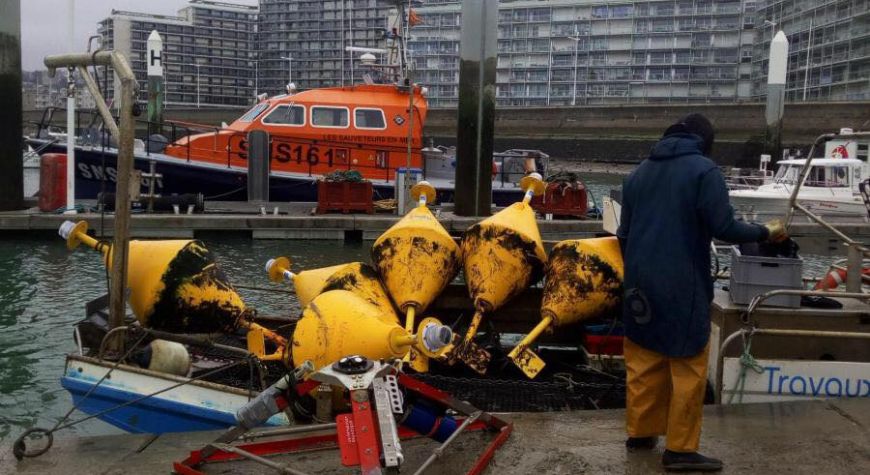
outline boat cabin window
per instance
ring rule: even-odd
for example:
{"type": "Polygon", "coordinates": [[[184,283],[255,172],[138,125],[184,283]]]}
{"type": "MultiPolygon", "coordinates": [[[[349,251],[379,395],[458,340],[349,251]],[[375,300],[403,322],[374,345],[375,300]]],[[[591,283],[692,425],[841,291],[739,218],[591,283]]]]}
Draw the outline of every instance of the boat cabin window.
{"type": "Polygon", "coordinates": [[[251,122],[263,112],[270,105],[267,103],[262,103],[256,105],[240,118],[239,119],[240,122],[251,122]]]}
{"type": "Polygon", "coordinates": [[[305,125],[305,107],[300,105],[280,105],[272,110],[267,116],[262,119],[263,124],[278,125],[301,126],[305,125]]]}
{"type": "Polygon", "coordinates": [[[367,108],[356,108],[354,111],[354,126],[358,129],[373,129],[382,130],[386,129],[386,123],[384,113],[381,109],[367,108]]]}
{"type": "Polygon", "coordinates": [[[847,166],[813,166],[810,171],[805,183],[807,186],[822,187],[849,187],[849,170],[847,166]]]}
{"type": "Polygon", "coordinates": [[[349,126],[349,109],[342,107],[313,106],[311,109],[311,122],[314,127],[346,128],[349,126]]]}

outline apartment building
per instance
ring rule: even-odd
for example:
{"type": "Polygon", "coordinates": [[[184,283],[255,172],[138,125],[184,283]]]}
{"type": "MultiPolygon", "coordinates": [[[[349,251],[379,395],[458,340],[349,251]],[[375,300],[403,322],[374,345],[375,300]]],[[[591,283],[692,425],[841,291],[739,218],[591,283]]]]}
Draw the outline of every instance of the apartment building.
{"type": "MultiPolygon", "coordinates": [[[[126,53],[136,76],[142,86],[141,100],[148,100],[145,88],[147,81],[147,38],[153,30],[157,30],[163,39],[164,47],[163,60],[166,96],[165,101],[168,106],[247,106],[253,102],[257,86],[256,42],[258,13],[258,7],[206,0],[191,0],[176,16],[172,16],[112,10],[111,15],[100,22],[99,32],[105,39],[105,47],[126,53]]],[[[114,83],[109,86],[110,97],[119,86],[114,83]]]]}
{"type": "MultiPolygon", "coordinates": [[[[556,106],[593,104],[763,101],[765,93],[769,42],[775,30],[784,29],[791,43],[787,100],[870,100],[870,0],[501,0],[499,5],[497,95],[499,105],[524,106],[556,106]]],[[[145,80],[146,38],[156,28],[164,38],[167,103],[171,105],[248,105],[257,92],[280,93],[291,80],[301,89],[359,83],[363,75],[358,53],[346,52],[346,46],[381,48],[388,15],[396,0],[259,0],[259,7],[203,0],[192,0],[175,16],[115,11],[99,25],[109,47],[128,52],[138,78],[145,80]]],[[[415,80],[429,87],[431,107],[456,107],[458,90],[461,0],[422,0],[413,8],[423,23],[412,28],[408,51],[416,68],[415,80]]]]}
{"type": "MultiPolygon", "coordinates": [[[[534,106],[638,102],[732,102],[751,95],[752,15],[745,10],[752,4],[741,0],[659,0],[639,1],[577,0],[501,0],[499,11],[497,91],[499,105],[534,106]]],[[[425,24],[416,27],[411,45],[420,81],[432,85],[431,103],[436,106],[456,105],[461,0],[428,0],[417,10],[425,24]]]]}
{"type": "Polygon", "coordinates": [[[870,0],[761,0],[756,2],[756,37],[752,65],[753,99],[762,99],[766,93],[768,53],[772,36],[781,28],[786,34],[790,43],[786,92],[786,101],[843,101],[870,100],[870,0]]]}
{"type": "Polygon", "coordinates": [[[345,51],[345,46],[372,47],[383,47],[383,36],[389,10],[395,7],[395,0],[259,0],[260,14],[259,67],[262,87],[268,91],[281,91],[291,79],[299,88],[305,89],[354,83],[360,81],[364,72],[359,63],[359,54],[345,51]]]}

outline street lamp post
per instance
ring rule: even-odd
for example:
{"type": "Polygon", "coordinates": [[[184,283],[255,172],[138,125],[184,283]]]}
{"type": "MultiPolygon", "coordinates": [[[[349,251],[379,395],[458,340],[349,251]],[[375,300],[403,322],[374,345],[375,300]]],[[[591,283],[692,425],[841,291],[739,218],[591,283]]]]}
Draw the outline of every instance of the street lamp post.
{"type": "Polygon", "coordinates": [[[288,84],[293,82],[292,81],[292,63],[293,59],[292,56],[282,56],[281,59],[283,60],[287,60],[288,62],[288,84]]]}
{"type": "Polygon", "coordinates": [[[259,74],[259,60],[254,60],[255,68],[255,89],[254,94],[255,98],[259,96],[258,86],[259,74]]]}
{"type": "Polygon", "coordinates": [[[201,65],[197,63],[194,64],[194,65],[196,69],[196,97],[197,109],[201,108],[200,107],[200,71],[201,65]]]}
{"type": "Polygon", "coordinates": [[[577,28],[575,24],[574,36],[566,37],[571,40],[574,41],[575,45],[574,51],[573,80],[572,106],[576,106],[577,79],[578,52],[579,46],[579,42],[581,39],[577,28]]]}

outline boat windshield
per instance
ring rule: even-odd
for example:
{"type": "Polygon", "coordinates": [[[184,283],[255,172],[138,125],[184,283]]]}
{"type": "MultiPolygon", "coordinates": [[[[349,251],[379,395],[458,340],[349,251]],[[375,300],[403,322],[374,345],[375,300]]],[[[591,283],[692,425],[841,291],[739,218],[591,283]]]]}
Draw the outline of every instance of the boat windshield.
{"type": "Polygon", "coordinates": [[[238,120],[241,122],[251,122],[255,119],[268,107],[269,103],[260,103],[255,106],[240,118],[238,120]]]}
{"type": "Polygon", "coordinates": [[[801,167],[796,165],[780,165],[773,180],[777,183],[790,184],[795,184],[798,180],[801,169],[801,167]]]}

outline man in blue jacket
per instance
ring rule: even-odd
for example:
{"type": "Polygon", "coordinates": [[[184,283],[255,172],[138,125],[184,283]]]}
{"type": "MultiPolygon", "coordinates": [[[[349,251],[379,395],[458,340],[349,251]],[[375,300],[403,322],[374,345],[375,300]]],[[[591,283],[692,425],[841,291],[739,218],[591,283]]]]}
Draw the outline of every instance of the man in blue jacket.
{"type": "Polygon", "coordinates": [[[666,435],[666,448],[661,459],[666,470],[722,470],[721,461],[698,454],[706,380],[710,327],[709,307],[713,297],[710,248],[712,238],[735,243],[785,239],[785,230],[778,221],[763,225],[742,223],[735,220],[724,179],[716,164],[708,158],[714,141],[713,127],[703,115],[692,114],[667,129],[649,157],[625,180],[620,225],[618,233],[625,263],[623,312],[626,336],[624,348],[627,377],[627,448],[632,449],[652,449],[656,444],[658,436],[666,435]]]}

